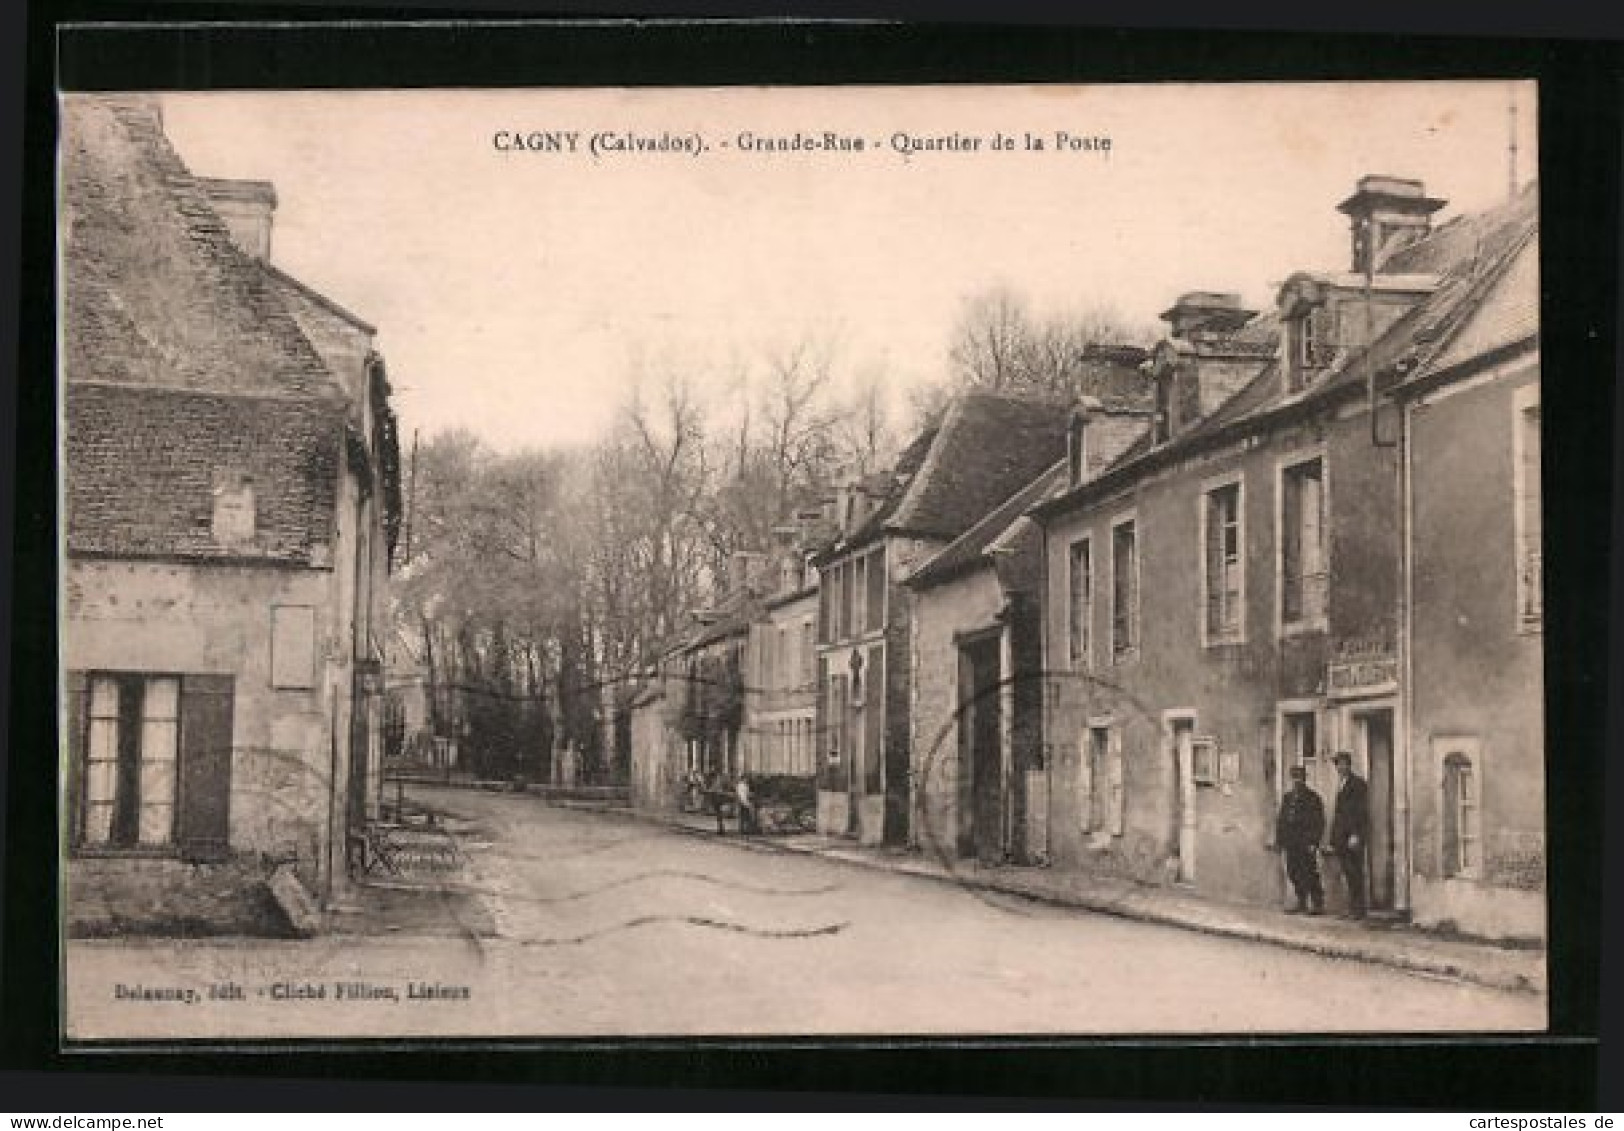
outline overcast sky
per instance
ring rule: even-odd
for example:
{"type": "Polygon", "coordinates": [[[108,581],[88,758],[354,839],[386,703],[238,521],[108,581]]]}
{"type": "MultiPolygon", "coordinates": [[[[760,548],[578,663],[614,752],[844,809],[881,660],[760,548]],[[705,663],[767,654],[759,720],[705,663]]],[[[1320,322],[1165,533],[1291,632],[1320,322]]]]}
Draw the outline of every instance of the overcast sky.
{"type": "MultiPolygon", "coordinates": [[[[214,93],[165,95],[166,131],[195,173],[272,180],[279,194],[272,259],[377,326],[406,432],[465,425],[502,449],[588,440],[600,433],[637,369],[682,368],[722,392],[722,376],[771,348],[810,334],[837,341],[844,372],[882,371],[895,391],[943,377],[949,334],[964,297],[999,282],[1025,293],[1039,311],[1107,306],[1133,322],[1150,322],[1184,289],[1233,290],[1260,308],[1293,269],[1347,266],[1347,220],[1334,209],[1367,171],[1414,177],[1450,203],[1437,219],[1495,204],[1507,196],[1510,83],[660,90],[214,93]],[[739,134],[774,137],[830,131],[865,141],[864,153],[742,152],[739,134]],[[705,153],[586,153],[599,132],[702,140],[705,153]],[[499,150],[497,132],[577,131],[578,153],[499,150]],[[981,148],[899,155],[891,146],[896,135],[980,137],[981,148]],[[1110,148],[1055,151],[1055,133],[1110,140],[1110,148]],[[998,131],[1015,141],[1011,151],[988,148],[998,131]],[[1027,132],[1047,143],[1042,152],[1025,149],[1027,132]]],[[[1535,90],[1516,85],[1520,183],[1535,176],[1535,90]]]]}

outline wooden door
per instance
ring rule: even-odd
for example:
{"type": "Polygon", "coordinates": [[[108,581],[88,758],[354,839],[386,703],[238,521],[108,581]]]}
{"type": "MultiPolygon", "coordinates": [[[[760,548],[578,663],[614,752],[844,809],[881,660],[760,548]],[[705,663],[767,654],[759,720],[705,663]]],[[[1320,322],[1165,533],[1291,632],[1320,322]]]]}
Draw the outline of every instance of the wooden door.
{"type": "Polygon", "coordinates": [[[1385,708],[1361,713],[1356,717],[1359,738],[1367,773],[1370,816],[1368,871],[1369,901],[1372,909],[1391,910],[1395,905],[1395,844],[1396,840],[1394,795],[1395,789],[1393,755],[1393,711],[1385,708]]]}

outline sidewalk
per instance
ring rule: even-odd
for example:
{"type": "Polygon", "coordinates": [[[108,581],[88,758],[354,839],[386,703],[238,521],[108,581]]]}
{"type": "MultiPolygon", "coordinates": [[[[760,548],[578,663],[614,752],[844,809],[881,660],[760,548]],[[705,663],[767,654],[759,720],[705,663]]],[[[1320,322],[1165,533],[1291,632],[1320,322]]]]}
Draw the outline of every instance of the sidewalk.
{"type": "MultiPolygon", "coordinates": [[[[1174,890],[1118,879],[1043,868],[991,867],[972,861],[942,861],[923,853],[860,847],[848,839],[818,835],[739,838],[731,821],[726,839],[746,849],[809,854],[836,861],[1149,922],[1308,951],[1326,956],[1387,965],[1421,975],[1468,982],[1508,991],[1543,994],[1547,983],[1544,950],[1451,938],[1405,924],[1290,915],[1270,908],[1225,903],[1174,890]]],[[[718,836],[713,815],[638,811],[582,805],[643,820],[652,820],[694,835],[718,836]]]]}

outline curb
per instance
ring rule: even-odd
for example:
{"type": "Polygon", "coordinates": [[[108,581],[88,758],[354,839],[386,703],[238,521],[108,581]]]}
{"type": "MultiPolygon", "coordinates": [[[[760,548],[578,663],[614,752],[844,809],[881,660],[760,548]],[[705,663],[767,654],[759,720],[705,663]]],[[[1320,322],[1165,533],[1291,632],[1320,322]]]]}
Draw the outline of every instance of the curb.
{"type": "Polygon", "coordinates": [[[1019,885],[982,877],[895,866],[879,859],[760,839],[718,837],[712,830],[696,828],[652,814],[622,808],[617,812],[631,819],[652,823],[698,838],[717,841],[752,850],[813,857],[847,865],[1022,898],[1049,905],[1085,910],[1120,918],[1195,931],[1204,934],[1281,947],[1334,958],[1390,967],[1415,975],[1482,986],[1500,991],[1540,995],[1544,990],[1522,973],[1470,968],[1450,959],[1402,954],[1338,940],[1294,938],[1253,927],[1208,922],[1151,906],[1136,905],[1133,899],[1102,898],[1023,888],[1019,885]]]}

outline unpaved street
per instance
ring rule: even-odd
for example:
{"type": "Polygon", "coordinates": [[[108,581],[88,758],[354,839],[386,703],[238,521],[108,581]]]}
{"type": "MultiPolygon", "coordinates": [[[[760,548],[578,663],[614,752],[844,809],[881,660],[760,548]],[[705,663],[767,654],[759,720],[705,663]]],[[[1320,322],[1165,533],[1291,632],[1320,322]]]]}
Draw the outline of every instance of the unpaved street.
{"type": "Polygon", "coordinates": [[[468,883],[483,893],[485,914],[474,924],[448,900],[443,921],[424,933],[421,914],[409,930],[299,942],[152,943],[119,952],[97,942],[70,945],[70,1015],[100,1031],[149,1028],[151,1011],[209,1010],[224,1032],[333,1036],[360,1033],[482,1035],[1177,1033],[1380,1030],[1537,1029],[1545,1024],[1541,999],[1423,978],[1391,969],[1002,897],[746,843],[700,837],[621,815],[551,807],[532,797],[416,787],[418,799],[472,821],[468,883]],[[286,981],[327,986],[354,979],[400,987],[398,1000],[284,1000],[279,1008],[231,1008],[231,1004],[114,1002],[115,983],[167,981],[194,985],[230,978],[252,995],[286,981]],[[412,982],[466,989],[468,998],[407,998],[412,982]]]}

